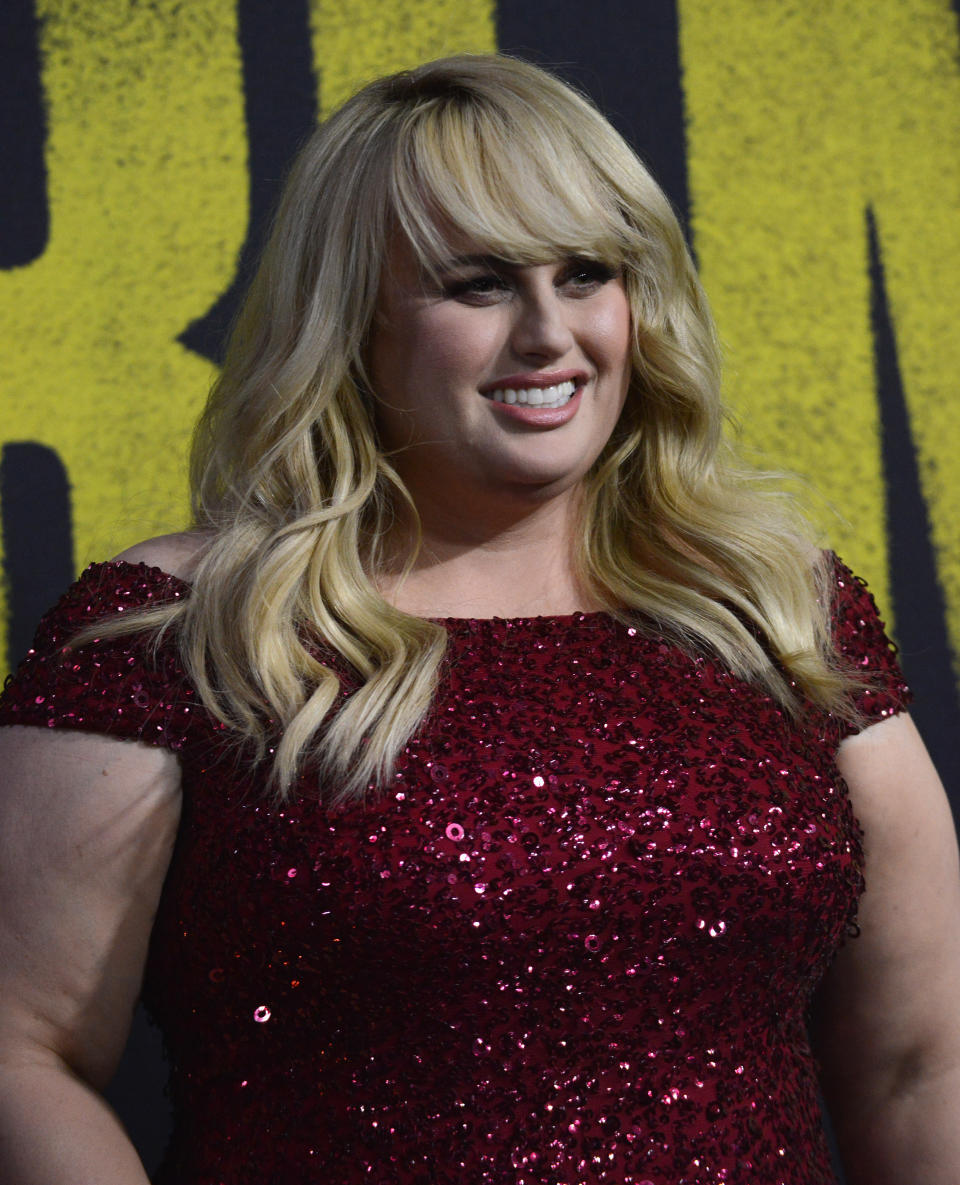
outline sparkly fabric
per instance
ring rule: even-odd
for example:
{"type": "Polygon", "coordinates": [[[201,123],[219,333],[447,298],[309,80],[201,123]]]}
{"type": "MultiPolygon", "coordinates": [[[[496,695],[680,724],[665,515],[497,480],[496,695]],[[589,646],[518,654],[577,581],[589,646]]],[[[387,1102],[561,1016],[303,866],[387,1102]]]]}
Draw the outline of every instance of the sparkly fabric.
{"type": "MultiPolygon", "coordinates": [[[[517,620],[449,621],[450,653],[433,715],[403,756],[385,799],[336,811],[317,805],[306,779],[295,802],[281,811],[263,802],[256,773],[229,757],[169,648],[155,659],[138,637],[92,645],[61,660],[51,652],[91,619],[190,591],[155,568],[93,565],[43,622],[36,647],[0,702],[0,721],[99,730],[172,748],[180,754],[186,799],[181,830],[152,939],[144,995],[165,1033],[172,1061],[177,1130],[161,1180],[179,1185],[262,1185],[275,1182],[398,1185],[600,1185],[820,1185],[833,1180],[821,1130],[804,1017],[813,988],[852,924],[863,878],[859,831],[833,760],[844,727],[812,709],[803,728],[790,724],[769,698],[716,665],[597,614],[517,620]]],[[[838,563],[837,634],[842,650],[877,678],[862,707],[871,721],[902,709],[907,693],[868,592],[838,563]]]]}

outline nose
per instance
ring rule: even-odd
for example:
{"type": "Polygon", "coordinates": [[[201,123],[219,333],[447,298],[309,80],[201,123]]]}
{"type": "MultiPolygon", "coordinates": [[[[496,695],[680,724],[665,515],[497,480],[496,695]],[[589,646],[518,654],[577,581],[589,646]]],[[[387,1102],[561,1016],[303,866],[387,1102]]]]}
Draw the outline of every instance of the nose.
{"type": "Polygon", "coordinates": [[[515,306],[515,317],[512,329],[511,344],[518,356],[534,361],[554,361],[564,356],[570,349],[573,343],[573,335],[568,318],[568,310],[552,283],[541,283],[528,286],[519,293],[515,306]]]}

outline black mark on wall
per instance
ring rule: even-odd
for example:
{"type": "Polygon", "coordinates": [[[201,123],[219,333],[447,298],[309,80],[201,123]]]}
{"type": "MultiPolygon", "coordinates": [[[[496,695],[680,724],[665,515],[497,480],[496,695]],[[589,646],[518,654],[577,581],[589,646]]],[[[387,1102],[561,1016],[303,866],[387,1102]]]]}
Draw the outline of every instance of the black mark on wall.
{"type": "Polygon", "coordinates": [[[532,3],[528,0],[500,0],[497,6],[497,43],[499,48],[551,68],[594,99],[606,115],[643,158],[667,193],[685,226],[688,220],[688,196],[677,11],[674,0],[649,0],[641,4],[624,5],[621,0],[554,0],[550,3],[532,3]]]}
{"type": "MultiPolygon", "coordinates": [[[[905,673],[919,695],[912,710],[947,787],[957,787],[960,776],[960,756],[955,742],[960,733],[960,703],[951,663],[944,597],[938,578],[927,509],[922,491],[916,454],[898,360],[895,335],[886,294],[882,256],[874,213],[868,208],[866,216],[868,230],[871,304],[878,396],[881,417],[892,597],[896,616],[896,631],[905,673]]],[[[960,818],[960,801],[953,806],[960,818]]]]}
{"type": "Polygon", "coordinates": [[[22,266],[43,255],[50,231],[45,160],[46,123],[41,83],[38,26],[33,0],[6,0],[0,31],[0,269],[22,266]]]}
{"type": "Polygon", "coordinates": [[[268,0],[237,0],[238,25],[243,69],[245,109],[249,157],[249,210],[247,234],[232,284],[204,316],[190,325],[179,338],[183,344],[212,361],[221,362],[225,339],[256,265],[281,182],[295,152],[317,122],[316,81],[312,63],[308,0],[291,0],[281,5],[268,0]]]}
{"type": "Polygon", "coordinates": [[[39,618],[58,598],[74,578],[70,498],[68,478],[60,458],[54,450],[35,442],[7,443],[0,454],[0,518],[2,522],[3,574],[8,604],[8,659],[11,667],[21,659],[29,647],[39,618]]]}

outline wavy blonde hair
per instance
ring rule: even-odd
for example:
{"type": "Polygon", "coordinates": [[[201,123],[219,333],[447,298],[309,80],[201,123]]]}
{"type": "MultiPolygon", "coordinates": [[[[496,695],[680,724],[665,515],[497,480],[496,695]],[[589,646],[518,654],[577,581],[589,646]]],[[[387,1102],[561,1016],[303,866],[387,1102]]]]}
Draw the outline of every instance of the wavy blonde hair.
{"type": "Polygon", "coordinates": [[[637,157],[588,100],[539,68],[504,56],[457,56],[373,82],[344,104],[309,140],[292,169],[258,273],[230,339],[225,365],[196,431],[192,460],[194,520],[207,537],[189,599],[142,615],[138,622],[173,628],[187,668],[208,710],[265,759],[279,734],[271,775],[278,793],[287,794],[309,759],[335,799],[349,799],[390,778],[395,759],[430,711],[447,640],[443,627],[392,608],[377,590],[384,540],[399,514],[416,516],[411,498],[378,443],[364,357],[389,239],[399,228],[426,269],[441,268],[453,237],[523,265],[576,255],[596,258],[621,270],[633,315],[632,382],[619,425],[586,479],[576,558],[579,581],[594,603],[696,651],[708,652],[797,712],[801,697],[849,715],[848,681],[834,659],[818,565],[786,500],[735,466],[723,440],[718,351],[707,304],[670,203],[637,157]],[[323,656],[326,647],[357,673],[358,689],[340,703],[341,680],[323,656]]]}

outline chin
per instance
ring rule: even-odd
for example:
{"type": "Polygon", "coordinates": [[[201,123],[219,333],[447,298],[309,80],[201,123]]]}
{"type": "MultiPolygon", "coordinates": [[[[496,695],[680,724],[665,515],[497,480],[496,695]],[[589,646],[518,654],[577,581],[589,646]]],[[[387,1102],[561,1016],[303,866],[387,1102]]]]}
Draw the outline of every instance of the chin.
{"type": "Polygon", "coordinates": [[[529,470],[511,475],[504,474],[498,482],[498,489],[509,489],[518,495],[540,502],[562,495],[579,485],[587,471],[572,472],[548,467],[533,471],[529,470]]]}

